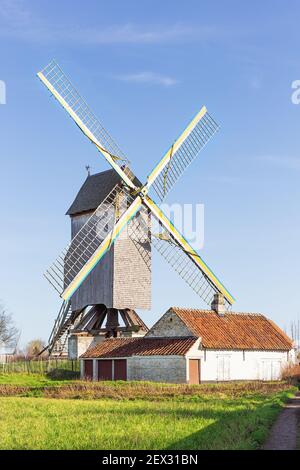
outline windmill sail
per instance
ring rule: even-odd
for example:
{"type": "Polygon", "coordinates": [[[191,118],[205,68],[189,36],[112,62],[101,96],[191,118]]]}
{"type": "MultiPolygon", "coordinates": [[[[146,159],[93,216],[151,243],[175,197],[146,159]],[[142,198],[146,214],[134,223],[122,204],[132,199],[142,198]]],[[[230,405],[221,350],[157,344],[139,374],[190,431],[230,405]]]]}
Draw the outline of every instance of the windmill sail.
{"type": "Polygon", "coordinates": [[[117,184],[94,212],[52,265],[45,273],[45,276],[61,295],[67,289],[68,289],[74,280],[95,255],[104,240],[106,240],[109,247],[114,241],[114,236],[113,232],[116,225],[133,201],[133,197],[128,194],[126,190],[117,184]]]}
{"type": "Polygon", "coordinates": [[[59,66],[55,61],[51,61],[42,71],[37,74],[40,79],[74,120],[83,133],[95,144],[97,148],[104,156],[110,164],[120,175],[129,187],[135,188],[134,184],[121,167],[119,163],[129,163],[122,151],[102,125],[95,115],[59,66]]]}
{"type": "Polygon", "coordinates": [[[181,176],[185,170],[196,157],[200,151],[208,142],[218,129],[218,125],[210,115],[205,107],[203,107],[168,151],[148,177],[148,187],[152,185],[154,190],[162,202],[167,194],[181,176]]]}

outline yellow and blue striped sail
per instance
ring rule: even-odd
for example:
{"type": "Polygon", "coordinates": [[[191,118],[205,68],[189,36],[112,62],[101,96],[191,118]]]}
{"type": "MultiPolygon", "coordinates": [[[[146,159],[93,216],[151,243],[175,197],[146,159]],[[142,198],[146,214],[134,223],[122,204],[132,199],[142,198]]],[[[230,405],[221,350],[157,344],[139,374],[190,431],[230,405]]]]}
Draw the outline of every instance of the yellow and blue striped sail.
{"type": "Polygon", "coordinates": [[[148,189],[152,186],[160,201],[163,201],[166,196],[176,183],[183,173],[196,157],[199,153],[218,130],[218,125],[208,112],[206,107],[203,106],[179,137],[170,148],[148,176],[147,183],[148,189]]]}
{"type": "Polygon", "coordinates": [[[124,161],[127,165],[129,162],[121,150],[103,126],[82,97],[57,63],[53,60],[41,71],[37,74],[39,78],[75,122],[82,131],[98,149],[123,180],[128,187],[135,189],[135,185],[122,168],[124,161]]]}

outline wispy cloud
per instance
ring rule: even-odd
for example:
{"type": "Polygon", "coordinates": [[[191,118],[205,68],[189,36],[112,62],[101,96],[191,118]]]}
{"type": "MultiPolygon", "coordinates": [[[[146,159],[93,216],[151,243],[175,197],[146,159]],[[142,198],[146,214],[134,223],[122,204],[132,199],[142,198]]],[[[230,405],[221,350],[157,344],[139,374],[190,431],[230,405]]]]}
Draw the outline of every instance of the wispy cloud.
{"type": "Polygon", "coordinates": [[[186,41],[197,39],[208,39],[214,37],[216,33],[215,28],[205,26],[196,28],[190,25],[179,24],[155,26],[145,26],[143,27],[129,23],[122,25],[116,25],[108,28],[96,30],[90,29],[87,31],[83,30],[76,32],[75,36],[71,33],[73,39],[88,43],[99,44],[117,43],[132,44],[158,44],[171,42],[186,41]]]}
{"type": "Polygon", "coordinates": [[[275,156],[273,155],[265,155],[267,156],[263,156],[259,157],[259,160],[263,161],[277,167],[289,170],[294,170],[299,171],[300,169],[300,157],[275,156]]]}
{"type": "Polygon", "coordinates": [[[214,26],[184,24],[182,23],[153,25],[138,25],[131,23],[113,25],[96,28],[92,26],[87,28],[81,28],[66,20],[63,24],[58,22],[54,24],[49,23],[47,19],[39,16],[24,0],[0,0],[0,37],[12,38],[17,40],[28,41],[37,41],[45,43],[63,43],[79,45],[131,44],[152,44],[173,43],[198,40],[210,40],[220,36],[220,30],[214,26]]]}
{"type": "Polygon", "coordinates": [[[202,39],[204,40],[213,36],[213,32],[206,28],[195,28],[191,26],[173,25],[167,25],[159,27],[143,27],[133,24],[115,25],[97,29],[92,27],[84,29],[80,28],[75,28],[57,25],[51,26],[35,20],[27,21],[24,15],[24,22],[8,21],[3,22],[3,16],[1,21],[0,34],[1,37],[10,37],[16,39],[30,41],[38,41],[46,43],[62,43],[76,45],[90,45],[131,44],[140,45],[147,44],[151,45],[167,43],[179,43],[202,39]]]}
{"type": "Polygon", "coordinates": [[[13,26],[17,27],[23,25],[28,22],[31,18],[31,14],[29,10],[26,6],[23,0],[0,0],[0,19],[9,26],[13,26]]]}
{"type": "Polygon", "coordinates": [[[136,83],[147,84],[161,85],[167,87],[172,86],[178,83],[176,79],[163,75],[152,72],[141,72],[139,73],[118,76],[114,77],[119,80],[124,81],[136,83]]]}

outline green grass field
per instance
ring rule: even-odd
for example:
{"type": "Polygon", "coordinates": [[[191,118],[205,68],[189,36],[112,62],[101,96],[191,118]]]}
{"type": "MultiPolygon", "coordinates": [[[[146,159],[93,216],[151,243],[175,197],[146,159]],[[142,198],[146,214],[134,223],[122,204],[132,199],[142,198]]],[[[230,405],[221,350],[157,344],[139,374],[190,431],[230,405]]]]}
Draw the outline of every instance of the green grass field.
{"type": "Polygon", "coordinates": [[[47,386],[68,384],[71,382],[68,380],[58,380],[52,379],[46,375],[35,373],[31,374],[21,373],[8,373],[6,374],[0,374],[0,385],[8,385],[24,387],[45,387],[47,386]]]}
{"type": "Polygon", "coordinates": [[[192,387],[161,384],[137,383],[104,383],[94,384],[74,382],[70,384],[65,382],[55,383],[44,377],[17,377],[0,376],[1,387],[21,386],[23,391],[28,387],[28,396],[0,397],[0,449],[175,449],[256,449],[264,442],[270,427],[285,401],[295,389],[283,384],[245,384],[203,385],[192,387]],[[31,397],[32,387],[40,390],[44,396],[31,397]],[[47,398],[48,394],[63,398],[47,398]]]}

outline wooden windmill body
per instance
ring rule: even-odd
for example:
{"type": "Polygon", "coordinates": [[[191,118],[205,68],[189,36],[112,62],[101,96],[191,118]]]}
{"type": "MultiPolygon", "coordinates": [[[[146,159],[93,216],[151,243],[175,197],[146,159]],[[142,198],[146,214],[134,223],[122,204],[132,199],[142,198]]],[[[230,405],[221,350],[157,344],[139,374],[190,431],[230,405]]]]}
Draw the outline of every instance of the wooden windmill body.
{"type": "MultiPolygon", "coordinates": [[[[70,358],[76,358],[87,349],[92,342],[97,342],[109,337],[126,336],[142,336],[149,330],[136,312],[136,309],[149,310],[151,306],[151,246],[149,237],[139,244],[131,237],[130,225],[127,231],[122,234],[91,272],[72,296],[70,308],[74,316],[78,312],[85,312],[73,327],[68,342],[68,353],[70,358]]],[[[117,188],[121,188],[122,180],[114,170],[108,170],[87,177],[66,214],[70,216],[71,226],[71,239],[74,239],[98,207],[103,207],[101,218],[105,220],[107,208],[103,203],[109,195],[117,188]]],[[[117,217],[118,205],[123,203],[118,199],[113,207],[115,219],[117,217]]]]}
{"type": "MultiPolygon", "coordinates": [[[[81,310],[87,306],[103,304],[108,308],[119,309],[136,309],[149,310],[151,306],[151,245],[149,240],[139,248],[145,252],[143,257],[136,244],[127,230],[116,241],[73,295],[71,299],[72,311],[81,310]]],[[[121,180],[114,170],[108,170],[103,172],[89,176],[87,178],[67,212],[71,219],[71,237],[74,238],[96,209],[104,200],[116,185],[122,184],[121,180]]],[[[118,211],[117,206],[113,210],[118,211]]]]}

